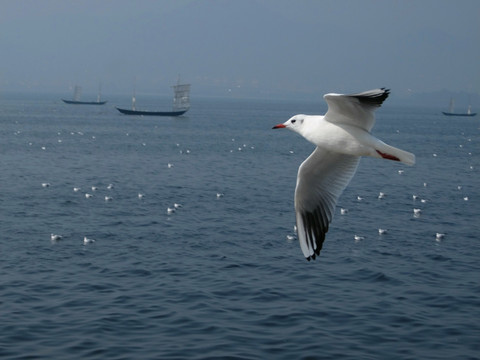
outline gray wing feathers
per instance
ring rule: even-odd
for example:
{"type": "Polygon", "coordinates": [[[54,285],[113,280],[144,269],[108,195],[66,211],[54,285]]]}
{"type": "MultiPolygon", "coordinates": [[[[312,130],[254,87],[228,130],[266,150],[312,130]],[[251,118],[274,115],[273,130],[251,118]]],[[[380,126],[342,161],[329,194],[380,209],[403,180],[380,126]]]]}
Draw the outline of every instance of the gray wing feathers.
{"type": "Polygon", "coordinates": [[[374,111],[389,97],[389,89],[381,88],[360,93],[347,95],[339,94],[327,94],[323,96],[328,105],[328,110],[325,116],[325,120],[335,123],[342,123],[357,126],[369,131],[373,128],[375,121],[374,111]]]}
{"type": "Polygon", "coordinates": [[[339,154],[316,148],[314,152],[303,162],[299,168],[295,193],[295,205],[298,237],[302,251],[308,260],[313,259],[319,254],[335,210],[337,200],[352,178],[358,165],[360,157],[339,154]]]}

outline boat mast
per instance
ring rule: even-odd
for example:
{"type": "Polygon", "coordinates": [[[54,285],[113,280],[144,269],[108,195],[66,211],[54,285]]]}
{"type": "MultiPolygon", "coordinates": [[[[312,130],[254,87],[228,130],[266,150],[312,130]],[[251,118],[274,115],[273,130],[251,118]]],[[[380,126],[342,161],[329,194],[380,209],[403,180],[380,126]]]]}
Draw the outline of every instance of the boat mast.
{"type": "Polygon", "coordinates": [[[102,85],[100,81],[99,85],[99,89],[97,97],[97,102],[100,102],[101,96],[101,89],[102,85]]]}
{"type": "Polygon", "coordinates": [[[79,101],[81,97],[82,88],[80,86],[76,85],[74,89],[74,93],[73,98],[74,101],[79,101]]]}
{"type": "Polygon", "coordinates": [[[180,75],[177,80],[177,85],[173,85],[174,92],[173,109],[176,110],[182,110],[189,109],[190,105],[189,99],[190,85],[191,84],[180,84],[180,75]]]}
{"type": "Polygon", "coordinates": [[[136,110],[135,104],[136,102],[136,76],[134,80],[134,85],[132,99],[132,110],[136,110]]]}
{"type": "Polygon", "coordinates": [[[452,97],[450,101],[449,111],[450,113],[454,113],[455,100],[452,97]]]}

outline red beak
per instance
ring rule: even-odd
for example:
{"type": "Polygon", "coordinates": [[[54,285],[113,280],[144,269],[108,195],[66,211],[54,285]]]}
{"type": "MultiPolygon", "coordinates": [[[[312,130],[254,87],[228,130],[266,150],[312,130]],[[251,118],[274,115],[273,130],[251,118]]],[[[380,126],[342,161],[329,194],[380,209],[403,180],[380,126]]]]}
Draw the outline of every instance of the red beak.
{"type": "Polygon", "coordinates": [[[286,128],[287,127],[283,124],[277,124],[279,125],[275,125],[272,129],[286,128]]]}

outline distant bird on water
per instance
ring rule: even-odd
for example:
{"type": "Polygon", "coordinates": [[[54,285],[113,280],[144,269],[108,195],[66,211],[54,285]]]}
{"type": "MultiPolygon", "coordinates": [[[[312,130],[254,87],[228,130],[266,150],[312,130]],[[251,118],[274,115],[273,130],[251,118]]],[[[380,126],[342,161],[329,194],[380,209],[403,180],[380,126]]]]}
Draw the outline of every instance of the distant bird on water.
{"type": "Polygon", "coordinates": [[[51,236],[51,241],[54,242],[58,241],[62,239],[62,236],[61,235],[55,234],[52,233],[51,236]]]}
{"type": "Polygon", "coordinates": [[[94,243],[95,241],[94,239],[88,238],[85,236],[84,239],[83,244],[86,245],[94,243]]]}
{"type": "Polygon", "coordinates": [[[375,122],[374,112],[389,97],[389,89],[382,88],[349,95],[331,93],[323,96],[329,106],[326,115],[295,115],[287,121],[272,128],[276,129],[286,128],[296,132],[317,146],[313,152],[299,167],[295,192],[295,201],[296,220],[300,245],[302,251],[307,260],[315,259],[320,252],[339,197],[347,186],[355,173],[361,156],[368,156],[401,162],[410,165],[415,164],[415,158],[413,154],[388,145],[373,136],[370,132],[375,122]]]}

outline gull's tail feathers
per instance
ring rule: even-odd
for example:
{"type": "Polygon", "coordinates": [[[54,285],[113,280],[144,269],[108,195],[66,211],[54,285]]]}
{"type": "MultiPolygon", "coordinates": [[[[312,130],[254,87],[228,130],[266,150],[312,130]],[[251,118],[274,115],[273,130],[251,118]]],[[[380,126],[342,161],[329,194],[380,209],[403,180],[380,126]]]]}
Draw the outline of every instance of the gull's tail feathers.
{"type": "Polygon", "coordinates": [[[415,156],[414,154],[394,147],[386,144],[382,142],[379,146],[375,149],[379,157],[384,158],[390,160],[398,161],[408,165],[415,165],[415,156]]]}

